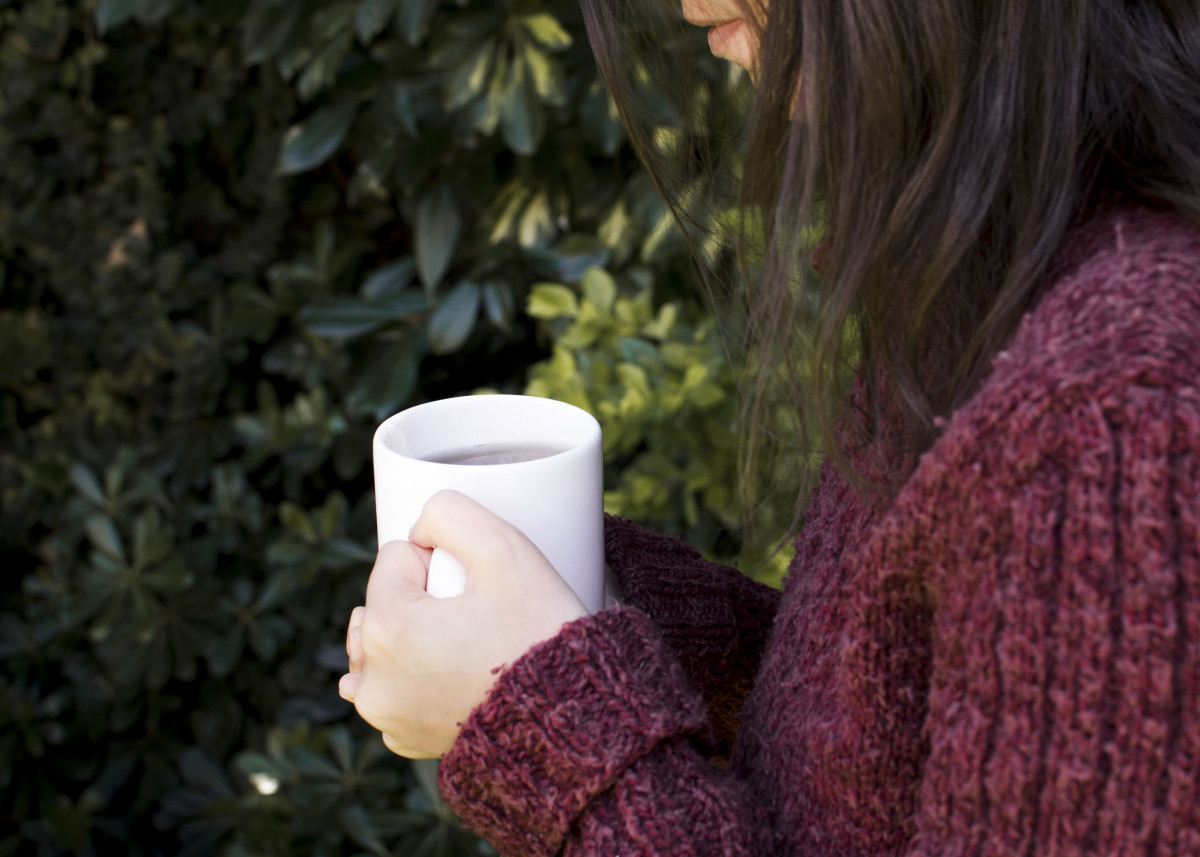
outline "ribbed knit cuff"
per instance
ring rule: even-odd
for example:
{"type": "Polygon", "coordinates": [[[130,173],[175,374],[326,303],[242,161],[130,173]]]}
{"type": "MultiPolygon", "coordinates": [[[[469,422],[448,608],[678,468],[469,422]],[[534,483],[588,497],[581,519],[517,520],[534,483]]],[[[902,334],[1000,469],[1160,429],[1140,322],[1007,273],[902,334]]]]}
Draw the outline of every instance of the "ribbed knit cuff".
{"type": "Polygon", "coordinates": [[[439,770],[439,788],[447,803],[463,820],[504,854],[555,855],[580,814],[594,797],[608,789],[629,766],[666,740],[691,736],[709,742],[709,729],[701,696],[693,691],[648,618],[638,610],[617,607],[567,624],[556,637],[533,648],[501,675],[487,700],[471,714],[439,770]]]}

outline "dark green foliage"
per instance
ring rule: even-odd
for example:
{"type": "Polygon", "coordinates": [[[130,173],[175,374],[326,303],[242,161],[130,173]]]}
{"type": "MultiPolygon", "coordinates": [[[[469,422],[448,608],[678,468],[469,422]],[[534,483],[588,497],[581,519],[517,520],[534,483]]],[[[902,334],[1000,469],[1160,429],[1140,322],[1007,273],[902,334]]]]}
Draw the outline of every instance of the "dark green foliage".
{"type": "MultiPolygon", "coordinates": [[[[395,759],[336,694],[347,615],[361,599],[375,548],[370,436],[378,420],[414,402],[486,388],[524,391],[531,366],[549,360],[554,332],[525,311],[534,285],[549,279],[578,294],[589,266],[608,266],[625,296],[674,307],[646,336],[714,347],[694,293],[663,285],[687,282],[688,258],[661,227],[666,213],[629,153],[592,64],[573,3],[401,0],[202,2],[198,0],[0,0],[0,651],[0,854],[478,854],[488,849],[461,831],[432,788],[432,766],[395,759]]],[[[637,462],[637,450],[670,448],[636,432],[688,430],[670,421],[690,407],[710,412],[732,379],[706,368],[665,416],[626,428],[609,480],[620,509],[637,512],[639,499],[621,500],[620,468],[637,462]]],[[[688,506],[687,522],[659,518],[711,549],[734,532],[730,497],[687,485],[678,462],[663,484],[688,506]]],[[[653,366],[656,351],[627,336],[610,353],[653,366]]],[[[541,370],[543,387],[571,382],[561,367],[541,370]]],[[[710,62],[700,72],[719,82],[724,72],[710,62]]]]}

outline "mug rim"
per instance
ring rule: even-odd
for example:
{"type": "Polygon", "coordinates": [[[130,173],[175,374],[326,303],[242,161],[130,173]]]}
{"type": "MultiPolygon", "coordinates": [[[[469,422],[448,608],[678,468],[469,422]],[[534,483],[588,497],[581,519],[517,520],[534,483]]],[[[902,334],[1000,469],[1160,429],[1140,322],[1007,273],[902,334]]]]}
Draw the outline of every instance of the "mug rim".
{"type": "Polygon", "coordinates": [[[535,396],[508,394],[474,394],[430,401],[405,409],[384,420],[376,429],[373,442],[376,455],[387,454],[432,467],[464,467],[479,468],[480,464],[430,462],[424,456],[495,442],[542,443],[567,446],[559,452],[525,461],[481,465],[494,468],[524,467],[553,459],[598,444],[601,436],[600,425],[593,415],[580,407],[558,400],[535,396]],[[483,407],[492,409],[486,421],[463,423],[460,416],[483,407]],[[546,427],[539,417],[553,415],[560,430],[549,432],[535,430],[546,427]],[[436,417],[437,433],[419,430],[423,421],[436,417]],[[500,427],[509,428],[509,432],[496,432],[500,427]]]}

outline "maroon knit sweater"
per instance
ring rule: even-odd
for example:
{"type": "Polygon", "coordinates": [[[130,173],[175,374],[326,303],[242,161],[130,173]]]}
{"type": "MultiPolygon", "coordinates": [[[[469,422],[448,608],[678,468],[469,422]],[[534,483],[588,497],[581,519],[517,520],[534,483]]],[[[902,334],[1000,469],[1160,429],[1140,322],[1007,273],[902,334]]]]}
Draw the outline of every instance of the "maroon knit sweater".
{"type": "Polygon", "coordinates": [[[867,501],[827,468],[817,488],[782,594],[702,559],[693,549],[612,518],[607,524],[608,557],[630,604],[575,621],[504,671],[488,700],[473,712],[439,770],[439,785],[449,805],[505,855],[998,855],[1200,855],[1200,228],[1142,209],[1118,207],[1074,230],[1055,263],[1053,285],[1024,322],[976,397],[957,412],[891,501],[867,501]],[[740,707],[740,728],[727,766],[713,757],[740,707]]]}

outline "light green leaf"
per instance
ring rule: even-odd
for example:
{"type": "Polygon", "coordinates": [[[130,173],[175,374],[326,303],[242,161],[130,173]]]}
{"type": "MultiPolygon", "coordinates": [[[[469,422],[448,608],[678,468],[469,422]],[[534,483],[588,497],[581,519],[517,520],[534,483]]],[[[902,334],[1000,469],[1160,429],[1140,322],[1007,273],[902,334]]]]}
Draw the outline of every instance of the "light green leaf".
{"type": "Polygon", "coordinates": [[[517,241],[523,248],[534,248],[544,245],[555,233],[556,223],[549,195],[546,191],[539,191],[525,206],[518,220],[516,234],[517,241]]]}
{"type": "Polygon", "coordinates": [[[102,35],[131,18],[137,10],[141,0],[100,0],[97,7],[96,21],[99,32],[102,35]]]}
{"type": "Polygon", "coordinates": [[[535,90],[542,101],[553,106],[563,106],[567,100],[565,78],[561,65],[545,53],[530,45],[522,54],[535,90]]]}
{"type": "Polygon", "coordinates": [[[565,316],[573,318],[578,314],[579,308],[575,294],[568,287],[554,283],[539,283],[532,288],[527,303],[526,311],[532,317],[542,319],[551,319],[565,316]]]}
{"type": "Polygon", "coordinates": [[[572,38],[555,17],[548,13],[541,13],[524,17],[522,23],[533,38],[547,48],[556,51],[564,49],[572,44],[572,38]]]}
{"type": "Polygon", "coordinates": [[[436,307],[429,326],[429,340],[431,352],[435,354],[447,354],[456,351],[467,339],[474,327],[478,315],[481,297],[481,291],[477,284],[463,281],[436,307]]]}
{"type": "Polygon", "coordinates": [[[415,228],[415,257],[418,274],[427,291],[432,294],[440,283],[447,270],[458,240],[461,229],[461,220],[453,194],[448,185],[442,183],[427,193],[418,205],[415,228]]]}
{"type": "Polygon", "coordinates": [[[508,60],[503,51],[498,51],[495,60],[495,66],[488,85],[486,96],[478,100],[468,110],[473,119],[475,127],[480,133],[486,136],[492,135],[498,126],[503,115],[506,93],[508,60]]]}
{"type": "Polygon", "coordinates": [[[298,174],[314,168],[328,160],[343,142],[356,114],[357,104],[353,102],[344,102],[319,109],[303,123],[290,127],[284,136],[279,163],[279,171],[284,174],[298,174]]]}
{"type": "Polygon", "coordinates": [[[670,303],[661,307],[656,318],[643,326],[642,331],[645,335],[659,339],[666,339],[669,335],[676,322],[678,315],[678,304],[670,303]]]}
{"type": "Polygon", "coordinates": [[[617,293],[616,283],[611,275],[602,268],[591,267],[583,275],[580,284],[584,296],[599,309],[602,313],[606,314],[610,312],[617,293]]]}

